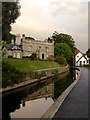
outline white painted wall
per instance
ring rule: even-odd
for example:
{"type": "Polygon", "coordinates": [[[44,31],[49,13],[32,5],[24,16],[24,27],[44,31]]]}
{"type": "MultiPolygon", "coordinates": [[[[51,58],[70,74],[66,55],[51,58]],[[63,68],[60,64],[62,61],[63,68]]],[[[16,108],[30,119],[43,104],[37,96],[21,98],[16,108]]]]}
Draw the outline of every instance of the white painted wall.
{"type": "Polygon", "coordinates": [[[82,57],[83,54],[80,52],[75,56],[76,66],[80,66],[80,61],[82,61],[82,66],[83,64],[89,64],[89,62],[86,61],[90,59],[87,57],[87,55],[85,55],[85,57],[82,57]],[[85,59],[86,56],[87,60],[85,59]],[[85,63],[84,63],[85,60],[85,63]],[[81,57],[82,57],[82,58],[81,57]],[[80,58],[81,58],[81,59],[80,58]],[[80,59],[80,60],[79,59],[80,59]],[[78,60],[79,60],[79,61],[78,60]],[[78,61],[78,62],[77,61],[78,61]]]}
{"type": "Polygon", "coordinates": [[[76,56],[75,58],[76,62],[82,57],[82,54],[79,52],[76,56]]]}
{"type": "Polygon", "coordinates": [[[88,64],[86,59],[83,57],[76,63],[76,66],[80,66],[80,61],[82,61],[82,65],[87,64],[88,64]],[[85,64],[84,62],[85,60],[85,64]]]}

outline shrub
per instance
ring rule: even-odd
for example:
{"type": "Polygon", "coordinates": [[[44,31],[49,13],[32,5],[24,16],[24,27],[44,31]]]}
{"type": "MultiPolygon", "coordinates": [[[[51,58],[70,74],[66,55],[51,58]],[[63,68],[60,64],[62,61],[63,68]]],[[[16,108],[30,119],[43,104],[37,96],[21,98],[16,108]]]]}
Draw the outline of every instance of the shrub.
{"type": "Polygon", "coordinates": [[[32,53],[32,55],[30,57],[31,60],[37,60],[37,58],[36,53],[32,53]]]}
{"type": "Polygon", "coordinates": [[[25,74],[14,68],[15,67],[10,65],[10,64],[3,61],[2,64],[2,87],[13,86],[15,84],[17,84],[23,81],[24,81],[25,77],[25,74]]]}
{"type": "Polygon", "coordinates": [[[58,72],[58,70],[56,69],[54,70],[52,70],[52,74],[57,74],[58,72]]]}
{"type": "Polygon", "coordinates": [[[39,79],[44,76],[46,76],[46,73],[44,72],[41,73],[35,72],[35,78],[39,79]]]}
{"type": "Polygon", "coordinates": [[[8,58],[13,58],[13,56],[8,56],[8,58]]]}
{"type": "Polygon", "coordinates": [[[57,60],[51,55],[48,57],[47,56],[47,60],[53,61],[57,60]]]}
{"type": "Polygon", "coordinates": [[[61,65],[67,65],[66,59],[62,56],[56,56],[56,62],[57,62],[61,65]]]}

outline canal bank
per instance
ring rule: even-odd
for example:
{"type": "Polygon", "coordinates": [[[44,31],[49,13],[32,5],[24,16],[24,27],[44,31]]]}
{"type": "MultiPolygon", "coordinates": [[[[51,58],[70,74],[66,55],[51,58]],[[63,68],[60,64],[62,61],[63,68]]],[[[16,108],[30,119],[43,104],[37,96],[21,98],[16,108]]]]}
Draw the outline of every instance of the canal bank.
{"type": "MultiPolygon", "coordinates": [[[[79,80],[81,75],[81,69],[79,68],[77,68],[79,71],[78,75],[76,79],[64,92],[60,95],[56,101],[56,102],[53,103],[53,104],[46,112],[41,118],[42,119],[52,119],[57,112],[60,108],[60,107],[64,101],[65,99],[73,88],[75,87],[79,80]]],[[[55,117],[58,118],[60,117],[55,117]]],[[[63,118],[63,117],[62,116],[62,118],[63,118]]]]}
{"type": "Polygon", "coordinates": [[[34,70],[33,72],[35,77],[35,73],[41,74],[44,73],[47,75],[39,79],[34,79],[30,78],[30,75],[27,75],[24,82],[18,83],[20,84],[16,84],[13,86],[9,86],[5,88],[0,89],[0,92],[3,92],[1,93],[13,90],[21,87],[26,86],[30,84],[31,84],[45,80],[49,78],[54,77],[58,75],[66,72],[69,71],[69,66],[67,65],[68,66],[54,68],[39,70],[34,70]]]}
{"type": "Polygon", "coordinates": [[[51,106],[58,98],[62,93],[62,92],[70,86],[73,82],[74,81],[73,76],[73,70],[71,70],[69,71],[64,73],[51,78],[49,78],[45,81],[43,81],[30,85],[24,86],[18,89],[12,90],[14,91],[9,91],[2,94],[2,105],[3,109],[2,112],[3,120],[9,119],[12,118],[41,118],[42,116],[51,106]]]}

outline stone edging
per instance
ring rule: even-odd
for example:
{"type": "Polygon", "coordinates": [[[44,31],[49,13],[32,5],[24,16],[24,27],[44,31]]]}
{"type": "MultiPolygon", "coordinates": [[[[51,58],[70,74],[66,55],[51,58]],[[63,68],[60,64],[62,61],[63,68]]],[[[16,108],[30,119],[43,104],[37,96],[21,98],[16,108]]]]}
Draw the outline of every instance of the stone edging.
{"type": "Polygon", "coordinates": [[[51,120],[54,116],[55,114],[58,110],[64,101],[67,96],[73,88],[74,88],[78,81],[80,77],[81,73],[81,69],[77,68],[78,69],[80,70],[79,74],[76,80],[63,92],[56,101],[54,104],[53,102],[53,104],[46,112],[41,118],[42,120],[44,118],[48,120],[49,118],[51,120]]]}
{"type": "MultiPolygon", "coordinates": [[[[16,84],[13,86],[9,86],[5,88],[0,89],[0,94],[2,92],[6,92],[12,90],[25,86],[33,83],[41,81],[48,78],[53,77],[56,75],[61,74],[68,71],[69,70],[64,70],[66,71],[62,71],[57,74],[54,74],[42,77],[41,79],[31,79],[24,82],[18,83],[20,84],[16,84]]],[[[67,67],[68,69],[68,66],[63,67],[61,68],[66,68],[67,67]]],[[[52,68],[55,69],[57,68],[52,68]]]]}

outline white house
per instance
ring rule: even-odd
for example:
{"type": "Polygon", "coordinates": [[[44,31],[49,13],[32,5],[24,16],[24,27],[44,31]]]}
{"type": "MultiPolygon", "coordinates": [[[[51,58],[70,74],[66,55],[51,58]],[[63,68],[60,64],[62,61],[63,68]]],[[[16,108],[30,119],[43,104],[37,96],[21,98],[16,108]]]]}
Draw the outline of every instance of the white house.
{"type": "Polygon", "coordinates": [[[72,61],[74,61],[74,65],[77,66],[81,66],[85,64],[85,65],[88,64],[89,64],[89,59],[86,54],[87,53],[83,53],[78,50],[75,50],[74,60],[72,61]]]}

